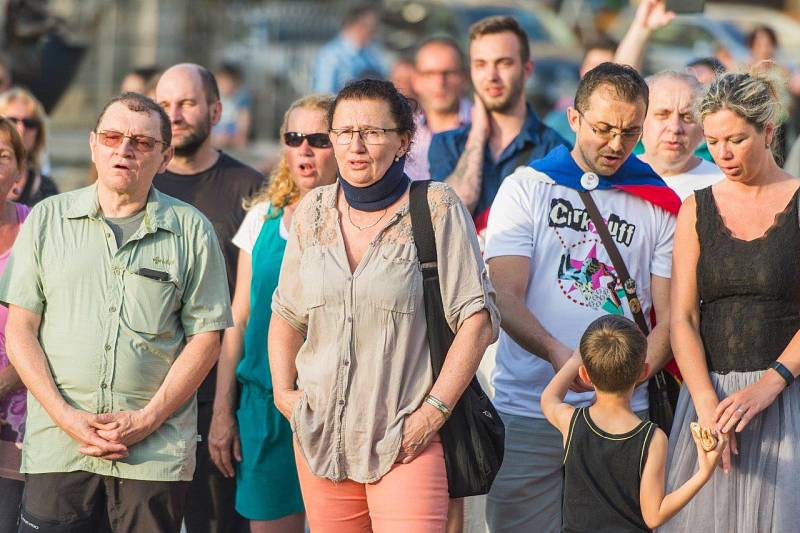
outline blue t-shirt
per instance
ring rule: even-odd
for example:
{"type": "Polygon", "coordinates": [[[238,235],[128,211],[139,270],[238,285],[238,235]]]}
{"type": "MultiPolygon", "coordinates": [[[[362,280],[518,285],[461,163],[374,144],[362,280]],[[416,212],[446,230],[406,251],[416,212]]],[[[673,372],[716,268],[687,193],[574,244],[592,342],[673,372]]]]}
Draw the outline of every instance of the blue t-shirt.
{"type": "MultiPolygon", "coordinates": [[[[519,134],[502,152],[497,161],[493,160],[489,145],[485,146],[482,170],[482,181],[480,198],[474,215],[478,216],[490,207],[504,178],[510,175],[519,166],[527,165],[530,161],[542,158],[551,150],[560,145],[570,146],[560,135],[540,121],[533,110],[528,106],[526,119],[519,134]],[[524,160],[519,160],[522,155],[525,155],[524,160]]],[[[431,180],[444,181],[454,170],[465,147],[471,126],[468,124],[460,128],[436,134],[432,139],[428,155],[430,167],[431,180]]]]}

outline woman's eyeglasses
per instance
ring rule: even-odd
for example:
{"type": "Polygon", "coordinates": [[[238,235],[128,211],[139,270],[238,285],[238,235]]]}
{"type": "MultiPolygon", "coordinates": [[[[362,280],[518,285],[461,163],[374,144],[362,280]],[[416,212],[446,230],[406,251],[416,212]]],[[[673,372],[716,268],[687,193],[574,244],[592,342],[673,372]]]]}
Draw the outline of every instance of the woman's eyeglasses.
{"type": "Polygon", "coordinates": [[[17,125],[21,124],[27,129],[38,129],[40,126],[40,121],[35,118],[23,118],[17,117],[5,116],[4,118],[8,120],[17,125]]]}
{"type": "Polygon", "coordinates": [[[120,132],[109,130],[104,131],[97,131],[97,133],[100,143],[107,147],[116,148],[121,144],[124,138],[130,139],[134,150],[141,153],[148,153],[155,149],[156,145],[160,143],[166,147],[168,145],[165,142],[145,135],[126,135],[120,132]]]}
{"type": "Polygon", "coordinates": [[[387,143],[387,133],[401,131],[400,128],[366,128],[364,129],[331,129],[330,133],[337,145],[349,145],[352,141],[354,134],[358,134],[362,142],[367,145],[382,145],[387,143]]]}
{"type": "Polygon", "coordinates": [[[290,147],[298,147],[302,145],[304,139],[308,140],[309,145],[314,148],[329,148],[332,146],[328,133],[317,133],[305,134],[297,132],[285,132],[283,138],[286,145],[290,147]]]}

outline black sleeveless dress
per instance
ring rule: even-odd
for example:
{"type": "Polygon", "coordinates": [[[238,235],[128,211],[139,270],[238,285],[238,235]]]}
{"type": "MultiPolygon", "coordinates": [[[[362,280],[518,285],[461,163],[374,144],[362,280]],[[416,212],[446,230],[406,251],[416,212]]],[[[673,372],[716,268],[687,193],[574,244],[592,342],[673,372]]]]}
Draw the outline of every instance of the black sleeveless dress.
{"type": "Polygon", "coordinates": [[[778,358],[800,327],[800,225],[798,221],[798,191],[794,195],[784,211],[777,215],[774,223],[763,236],[751,241],[745,241],[735,238],[724,224],[716,205],[711,187],[695,192],[697,207],[697,231],[701,251],[697,267],[697,281],[701,301],[700,312],[700,330],[710,371],[724,374],[732,371],[745,372],[765,369],[778,358]]]}
{"type": "MultiPolygon", "coordinates": [[[[800,227],[797,192],[764,235],[752,241],[736,239],[724,224],[710,187],[695,192],[697,207],[696,229],[700,245],[696,279],[700,296],[700,330],[712,384],[720,400],[733,393],[757,382],[772,362],[778,358],[800,328],[800,227]]],[[[731,472],[727,475],[719,468],[708,483],[688,505],[658,532],[683,532],[687,531],[776,533],[800,530],[800,382],[796,381],[779,395],[773,403],[752,419],[743,432],[736,434],[739,455],[733,456],[731,472]]],[[[673,491],[697,471],[697,453],[688,425],[698,418],[688,390],[685,386],[680,393],[670,443],[666,491],[673,491]]]]}

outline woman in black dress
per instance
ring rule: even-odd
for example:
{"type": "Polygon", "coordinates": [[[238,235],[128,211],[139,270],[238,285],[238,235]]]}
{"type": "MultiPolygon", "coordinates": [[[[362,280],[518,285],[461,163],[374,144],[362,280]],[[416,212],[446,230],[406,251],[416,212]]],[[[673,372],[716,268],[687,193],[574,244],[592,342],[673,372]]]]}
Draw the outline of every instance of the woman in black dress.
{"type": "Polygon", "coordinates": [[[671,337],[673,351],[685,380],[670,441],[670,465],[666,490],[673,490],[693,473],[697,459],[688,424],[696,418],[702,426],[730,435],[730,445],[723,455],[722,471],[718,470],[696,498],[660,531],[796,531],[800,520],[800,464],[796,451],[800,442],[800,385],[792,382],[800,369],[800,226],[798,218],[798,179],[782,171],[773,158],[774,133],[785,113],[782,80],[769,78],[767,73],[743,74],[728,73],[716,79],[704,94],[698,108],[709,150],[727,178],[709,188],[699,190],[685,202],[679,214],[675,238],[671,309],[671,337]]]}

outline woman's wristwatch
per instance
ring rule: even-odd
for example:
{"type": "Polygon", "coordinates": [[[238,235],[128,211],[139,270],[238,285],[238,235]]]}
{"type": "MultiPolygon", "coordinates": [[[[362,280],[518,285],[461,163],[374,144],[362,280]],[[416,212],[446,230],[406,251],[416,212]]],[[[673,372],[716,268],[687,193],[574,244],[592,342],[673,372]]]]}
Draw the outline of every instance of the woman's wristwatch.
{"type": "Polygon", "coordinates": [[[775,361],[769,367],[774,370],[783,378],[786,383],[787,388],[792,384],[795,379],[795,377],[789,369],[785,367],[781,362],[775,361]]]}
{"type": "Polygon", "coordinates": [[[445,420],[449,418],[451,414],[450,408],[443,402],[437,398],[429,394],[425,397],[425,402],[431,405],[441,412],[445,420]]]}

